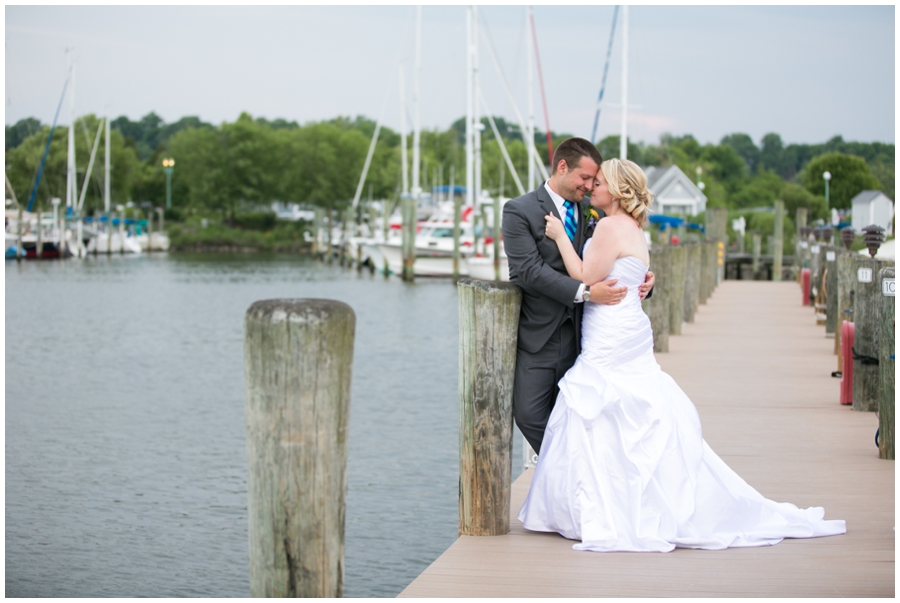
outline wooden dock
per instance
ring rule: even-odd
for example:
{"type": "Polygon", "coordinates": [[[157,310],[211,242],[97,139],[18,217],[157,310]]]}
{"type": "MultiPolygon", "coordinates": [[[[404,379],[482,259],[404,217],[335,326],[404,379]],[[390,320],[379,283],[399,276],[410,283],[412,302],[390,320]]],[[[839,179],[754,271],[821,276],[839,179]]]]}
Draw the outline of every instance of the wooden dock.
{"type": "Polygon", "coordinates": [[[526,495],[533,471],[526,471],[513,483],[511,533],[499,537],[461,537],[399,595],[403,597],[735,597],[814,596],[893,597],[895,593],[895,532],[894,461],[879,460],[874,438],[878,422],[875,413],[855,412],[839,404],[839,380],[830,376],[836,368],[832,339],[827,339],[810,308],[801,306],[800,289],[794,282],[723,281],[680,336],[670,337],[670,353],[657,355],[657,360],[691,398],[699,410],[705,439],[719,456],[766,497],[803,506],[824,506],[827,519],[845,519],[848,531],[844,535],[815,539],[786,540],[776,546],[718,551],[677,549],[670,553],[596,553],[573,551],[572,542],[554,534],[526,532],[515,517],[526,495]]]}

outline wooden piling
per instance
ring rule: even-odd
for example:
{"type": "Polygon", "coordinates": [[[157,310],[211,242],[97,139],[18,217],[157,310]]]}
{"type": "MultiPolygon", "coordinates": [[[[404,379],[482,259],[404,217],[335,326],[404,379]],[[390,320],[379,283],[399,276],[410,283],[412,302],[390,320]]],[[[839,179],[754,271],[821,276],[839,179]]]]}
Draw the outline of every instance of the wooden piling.
{"type": "Polygon", "coordinates": [[[245,365],[248,472],[250,568],[250,595],[254,597],[339,597],[343,594],[347,440],[355,316],[351,308],[342,302],[313,299],[280,299],[255,302],[245,314],[244,361],[245,365]]]}
{"type": "Polygon", "coordinates": [[[459,436],[459,534],[477,536],[501,535],[509,532],[513,429],[512,398],[516,359],[518,324],[522,294],[517,286],[507,283],[461,278],[458,282],[460,335],[458,392],[460,417],[459,436]]]}
{"type": "Polygon", "coordinates": [[[728,242],[727,229],[727,225],[728,209],[723,207],[706,208],[706,237],[722,245],[716,245],[716,256],[715,269],[713,277],[714,279],[710,288],[709,293],[711,294],[722,280],[724,280],[724,248],[728,242]],[[721,262],[719,262],[719,251],[721,251],[721,262]]]}
{"type": "Polygon", "coordinates": [[[454,210],[453,219],[453,252],[452,259],[453,263],[452,276],[454,282],[458,282],[460,275],[460,248],[461,226],[461,210],[462,200],[455,192],[455,166],[451,164],[450,169],[450,193],[454,210]]]}
{"type": "Polygon", "coordinates": [[[878,406],[879,424],[879,458],[894,460],[895,406],[895,267],[887,267],[880,270],[877,281],[881,286],[879,332],[879,374],[881,389],[878,406]]]}
{"type": "Polygon", "coordinates": [[[330,265],[334,259],[333,254],[333,241],[334,219],[334,210],[328,207],[326,216],[325,245],[325,253],[327,257],[327,261],[330,265]]]}
{"type": "Polygon", "coordinates": [[[40,207],[39,205],[36,212],[37,222],[37,230],[36,253],[36,259],[43,259],[43,235],[42,220],[40,207]]]}
{"type": "Polygon", "coordinates": [[[22,245],[23,229],[23,209],[21,205],[18,208],[17,240],[16,241],[16,258],[17,262],[21,262],[24,256],[23,243],[22,245]]]}
{"type": "Polygon", "coordinates": [[[837,356],[837,371],[843,371],[843,359],[841,341],[842,331],[838,326],[844,321],[853,322],[853,301],[856,276],[853,271],[857,254],[851,251],[839,250],[836,257],[836,298],[835,316],[836,320],[834,352],[837,356]]]}
{"type": "Polygon", "coordinates": [[[323,208],[316,207],[314,211],[313,228],[313,252],[316,258],[322,259],[322,244],[323,234],[322,229],[324,216],[323,215],[323,208]]]}
{"type": "Polygon", "coordinates": [[[880,269],[893,263],[877,260],[857,254],[855,259],[854,274],[856,280],[854,302],[854,351],[855,349],[852,406],[853,410],[873,412],[878,410],[879,399],[881,395],[881,385],[879,377],[878,354],[880,344],[879,339],[879,332],[881,285],[877,278],[880,269]]]}
{"type": "Polygon", "coordinates": [[[825,254],[824,261],[825,269],[823,273],[823,284],[825,288],[825,312],[826,316],[825,329],[825,333],[827,337],[833,337],[839,328],[840,320],[838,314],[837,301],[838,297],[837,284],[838,279],[837,260],[837,255],[840,250],[838,246],[829,246],[824,250],[825,254]]]}
{"type": "Polygon", "coordinates": [[[153,251],[153,239],[152,241],[153,230],[152,226],[153,222],[153,212],[152,208],[147,210],[147,218],[148,230],[147,228],[148,236],[148,243],[147,252],[149,253],[153,251]]]}
{"type": "Polygon", "coordinates": [[[417,206],[416,199],[411,196],[401,197],[402,239],[402,245],[401,249],[402,261],[401,279],[411,283],[414,279],[415,248],[416,226],[416,216],[417,206]]]}
{"type": "Polygon", "coordinates": [[[717,284],[718,262],[718,241],[706,239],[702,244],[700,295],[699,303],[704,305],[715,289],[717,284]]]}
{"type": "Polygon", "coordinates": [[[687,249],[681,245],[669,247],[670,259],[671,290],[669,303],[670,311],[669,333],[673,335],[681,335],[685,309],[684,307],[687,263],[687,249]]]}
{"type": "Polygon", "coordinates": [[[685,290],[684,307],[684,321],[688,323],[693,323],[696,312],[699,306],[700,285],[702,269],[702,256],[700,243],[693,242],[685,246],[686,250],[685,290]]]}
{"type": "MultiPolygon", "coordinates": [[[[822,257],[821,250],[821,244],[818,240],[810,243],[809,254],[809,264],[811,284],[810,294],[814,300],[818,293],[817,278],[819,274],[820,261],[822,257]]],[[[815,313],[815,303],[810,303],[815,313]]]]}
{"type": "Polygon", "coordinates": [[[773,257],[772,280],[780,282],[782,280],[783,266],[783,248],[784,234],[783,230],[784,224],[784,203],[780,200],[776,200],[774,204],[774,242],[773,257]]]}
{"type": "Polygon", "coordinates": [[[669,340],[671,311],[670,307],[672,290],[671,259],[671,245],[663,245],[650,248],[650,266],[656,277],[653,294],[650,299],[646,299],[641,303],[650,320],[653,338],[654,352],[665,353],[669,351],[669,340]]]}
{"type": "Polygon", "coordinates": [[[793,239],[794,243],[794,252],[793,252],[795,271],[795,277],[798,283],[800,282],[800,272],[804,266],[804,262],[808,249],[808,245],[801,233],[801,228],[805,228],[807,224],[808,214],[808,208],[801,207],[796,209],[795,220],[795,231],[793,239]]]}
{"type": "Polygon", "coordinates": [[[759,271],[761,251],[761,235],[757,233],[754,233],[752,239],[752,271],[754,280],[759,280],[759,271]]]}

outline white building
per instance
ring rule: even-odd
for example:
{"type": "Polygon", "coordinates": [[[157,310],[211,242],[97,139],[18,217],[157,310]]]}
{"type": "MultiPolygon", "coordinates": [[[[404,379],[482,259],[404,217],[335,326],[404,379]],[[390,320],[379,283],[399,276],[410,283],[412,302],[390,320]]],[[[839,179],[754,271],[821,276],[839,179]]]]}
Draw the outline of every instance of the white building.
{"type": "Polygon", "coordinates": [[[655,197],[651,209],[652,213],[667,215],[696,215],[706,210],[707,197],[677,166],[673,165],[666,167],[646,167],[645,172],[648,179],[648,187],[655,197]]]}
{"type": "Polygon", "coordinates": [[[885,229],[885,236],[892,235],[892,224],[894,213],[894,202],[880,191],[874,190],[867,190],[861,192],[851,200],[851,226],[858,234],[867,226],[874,224],[885,229]]]}

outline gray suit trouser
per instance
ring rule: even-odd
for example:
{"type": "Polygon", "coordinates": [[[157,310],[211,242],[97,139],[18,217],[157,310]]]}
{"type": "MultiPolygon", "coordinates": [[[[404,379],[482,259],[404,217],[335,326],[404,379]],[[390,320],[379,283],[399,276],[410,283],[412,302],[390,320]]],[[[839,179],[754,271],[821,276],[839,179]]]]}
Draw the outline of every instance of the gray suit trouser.
{"type": "Polygon", "coordinates": [[[575,362],[577,358],[574,323],[568,318],[537,353],[530,353],[521,348],[517,349],[517,361],[515,374],[513,411],[516,423],[523,435],[535,451],[539,453],[545,429],[559,391],[558,383],[575,362]]]}

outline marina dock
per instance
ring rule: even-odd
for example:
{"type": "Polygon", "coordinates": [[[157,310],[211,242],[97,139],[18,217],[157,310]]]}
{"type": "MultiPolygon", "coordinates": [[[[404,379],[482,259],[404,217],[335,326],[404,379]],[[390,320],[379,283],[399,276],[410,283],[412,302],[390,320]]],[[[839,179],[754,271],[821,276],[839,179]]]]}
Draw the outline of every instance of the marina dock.
{"type": "Polygon", "coordinates": [[[845,535],[814,539],[788,539],[775,546],[712,551],[677,549],[670,553],[592,553],[572,550],[573,542],[554,534],[527,532],[515,517],[527,493],[533,470],[527,470],[513,483],[510,534],[486,537],[462,536],[398,596],[405,597],[808,597],[893,597],[895,593],[895,508],[894,461],[880,460],[874,438],[878,423],[875,413],[857,412],[839,404],[839,380],[830,375],[837,368],[832,339],[826,337],[811,308],[801,306],[801,293],[796,282],[722,281],[706,304],[700,307],[694,323],[684,325],[682,334],[669,338],[670,352],[656,358],[694,402],[700,414],[705,440],[726,463],[767,498],[803,507],[823,506],[826,519],[845,519],[848,528],[845,535]]]}

